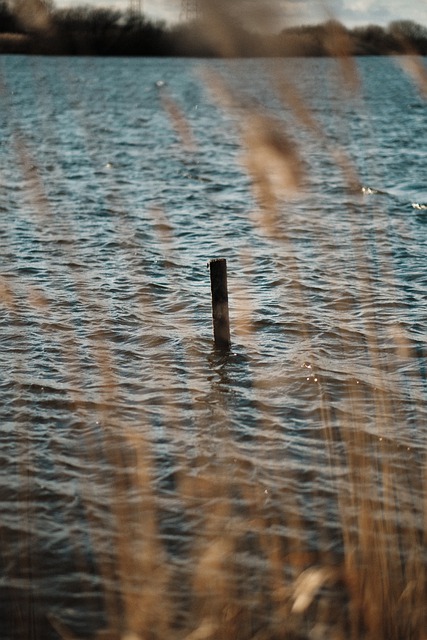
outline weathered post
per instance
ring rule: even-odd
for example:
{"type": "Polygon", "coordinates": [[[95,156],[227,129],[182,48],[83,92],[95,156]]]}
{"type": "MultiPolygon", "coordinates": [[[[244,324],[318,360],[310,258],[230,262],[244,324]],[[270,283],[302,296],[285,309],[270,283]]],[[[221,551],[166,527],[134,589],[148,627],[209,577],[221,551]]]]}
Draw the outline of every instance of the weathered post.
{"type": "Polygon", "coordinates": [[[211,260],[209,264],[211,285],[212,303],[213,328],[215,347],[222,349],[229,349],[231,345],[228,301],[227,278],[227,266],[225,258],[211,260]]]}

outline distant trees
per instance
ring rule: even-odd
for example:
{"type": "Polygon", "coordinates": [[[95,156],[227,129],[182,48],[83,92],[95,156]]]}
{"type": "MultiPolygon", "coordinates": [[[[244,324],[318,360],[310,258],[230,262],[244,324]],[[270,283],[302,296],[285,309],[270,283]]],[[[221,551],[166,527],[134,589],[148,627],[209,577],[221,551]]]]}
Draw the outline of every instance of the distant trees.
{"type": "Polygon", "coordinates": [[[12,11],[8,3],[4,0],[0,0],[0,33],[16,33],[20,31],[20,28],[16,17],[12,11]]]}
{"type": "Polygon", "coordinates": [[[377,25],[367,25],[369,26],[357,27],[351,31],[351,35],[353,42],[354,55],[384,55],[396,52],[398,52],[398,46],[393,36],[388,31],[377,25]]]}
{"type": "Polygon", "coordinates": [[[399,37],[404,37],[410,40],[427,40],[427,28],[413,21],[409,20],[402,20],[400,21],[395,21],[391,23],[388,28],[389,32],[399,37]]]}
{"type": "Polygon", "coordinates": [[[169,31],[162,22],[153,22],[140,15],[129,12],[122,16],[122,21],[120,25],[120,32],[116,44],[118,55],[163,56],[173,54],[173,45],[169,31]]]}
{"type": "Polygon", "coordinates": [[[164,55],[171,52],[173,48],[169,38],[169,32],[162,23],[154,23],[146,19],[143,15],[111,9],[86,5],[57,9],[47,0],[14,0],[13,7],[5,0],[0,0],[0,52],[10,52],[10,47],[19,40],[9,38],[11,34],[19,34],[26,39],[28,50],[33,53],[46,53],[76,55],[164,55]]]}
{"type": "Polygon", "coordinates": [[[120,28],[121,12],[105,8],[92,8],[88,6],[71,7],[55,11],[52,15],[52,24],[63,49],[68,53],[86,55],[90,54],[105,55],[111,51],[118,37],[120,28]]]}
{"type": "Polygon", "coordinates": [[[359,56],[368,55],[417,54],[427,55],[427,29],[421,25],[411,21],[392,22],[387,28],[375,25],[370,25],[348,29],[338,22],[332,20],[320,25],[302,26],[283,30],[278,37],[284,55],[296,55],[321,56],[346,54],[359,56]]]}
{"type": "Polygon", "coordinates": [[[279,55],[290,56],[306,56],[317,57],[326,55],[321,31],[318,26],[306,25],[308,26],[298,26],[285,29],[277,36],[277,50],[279,55]]]}
{"type": "Polygon", "coordinates": [[[427,55],[427,28],[413,21],[407,20],[391,22],[388,28],[388,30],[391,36],[401,44],[403,48],[412,49],[421,55],[427,55]]]}
{"type": "Polygon", "coordinates": [[[330,20],[322,24],[289,27],[276,34],[264,35],[250,32],[237,23],[231,21],[221,29],[220,36],[210,23],[195,22],[167,28],[163,23],[149,21],[144,15],[87,5],[57,9],[51,0],[0,0],[0,52],[21,52],[76,55],[106,55],[151,56],[175,55],[188,56],[304,56],[381,55],[415,53],[427,56],[427,28],[409,20],[394,21],[386,28],[375,25],[370,25],[348,29],[338,21],[330,20]]]}

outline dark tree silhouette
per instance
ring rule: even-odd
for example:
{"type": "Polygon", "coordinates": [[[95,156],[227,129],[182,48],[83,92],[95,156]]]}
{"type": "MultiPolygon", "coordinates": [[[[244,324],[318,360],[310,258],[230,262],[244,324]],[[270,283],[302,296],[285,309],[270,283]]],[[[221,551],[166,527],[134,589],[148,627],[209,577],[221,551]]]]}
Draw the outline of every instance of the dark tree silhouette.
{"type": "Polygon", "coordinates": [[[368,25],[361,27],[357,27],[352,30],[352,34],[355,47],[355,53],[358,55],[386,55],[395,52],[400,52],[401,46],[392,33],[377,25],[368,25]]]}
{"type": "Polygon", "coordinates": [[[403,20],[390,23],[388,30],[389,34],[401,45],[401,48],[417,53],[421,55],[427,55],[427,28],[411,20],[403,20]]]}
{"type": "Polygon", "coordinates": [[[334,19],[322,24],[301,26],[284,29],[279,33],[263,34],[249,31],[235,20],[229,20],[221,31],[220,43],[218,39],[218,29],[208,22],[195,21],[168,28],[162,23],[149,21],[145,16],[113,9],[94,7],[87,5],[62,9],[55,8],[51,0],[14,0],[13,12],[6,0],[0,0],[0,53],[23,52],[33,53],[79,55],[174,56],[341,56],[352,55],[427,54],[427,28],[409,20],[392,22],[387,29],[374,25],[349,29],[334,19]]]}
{"type": "Polygon", "coordinates": [[[15,15],[12,12],[7,2],[4,0],[0,2],[0,33],[16,33],[20,31],[19,25],[15,15]]]}

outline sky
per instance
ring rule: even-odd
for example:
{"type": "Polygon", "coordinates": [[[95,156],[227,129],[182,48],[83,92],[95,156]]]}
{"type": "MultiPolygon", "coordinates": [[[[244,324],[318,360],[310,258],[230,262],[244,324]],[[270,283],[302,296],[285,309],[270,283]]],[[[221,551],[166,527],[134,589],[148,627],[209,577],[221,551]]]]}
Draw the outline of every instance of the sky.
{"type": "MultiPolygon", "coordinates": [[[[427,27],[427,0],[275,0],[239,0],[240,4],[244,3],[251,6],[275,5],[284,26],[288,24],[313,24],[333,17],[341,21],[348,27],[370,24],[375,24],[385,26],[395,20],[412,20],[427,27]]],[[[178,22],[183,16],[182,8],[186,0],[141,0],[144,15],[150,18],[164,20],[168,22],[178,22]]],[[[53,0],[56,7],[87,4],[95,6],[117,7],[124,9],[130,6],[132,0],[53,0]]],[[[237,0],[226,0],[231,5],[237,0]]]]}

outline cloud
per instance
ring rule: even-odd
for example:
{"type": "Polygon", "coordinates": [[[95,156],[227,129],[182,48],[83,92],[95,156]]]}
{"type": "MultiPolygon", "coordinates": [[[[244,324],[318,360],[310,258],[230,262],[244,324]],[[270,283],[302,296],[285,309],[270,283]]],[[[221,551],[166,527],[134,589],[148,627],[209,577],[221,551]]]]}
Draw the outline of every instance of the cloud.
{"type": "MultiPolygon", "coordinates": [[[[340,20],[349,26],[371,23],[385,25],[394,20],[400,20],[404,19],[413,20],[427,26],[427,1],[421,0],[358,0],[272,0],[271,5],[276,7],[276,15],[280,14],[281,20],[284,24],[293,23],[315,23],[334,17],[340,20]]],[[[142,0],[143,11],[148,17],[175,22],[182,18],[182,4],[184,0],[142,0]]],[[[89,4],[95,6],[117,7],[124,10],[130,6],[130,0],[54,0],[57,6],[77,6],[83,4],[89,4]]],[[[231,4],[246,4],[248,8],[263,7],[270,4],[268,0],[226,0],[231,4]]],[[[215,4],[216,0],[210,0],[215,4]]]]}
{"type": "MultiPolygon", "coordinates": [[[[329,0],[326,4],[334,15],[339,19],[350,26],[354,24],[363,24],[372,23],[385,25],[394,20],[410,19],[419,22],[423,24],[427,24],[427,3],[423,0],[412,0],[412,3],[405,0],[329,0]]],[[[302,0],[309,4],[313,4],[312,0],[302,0]]]]}

